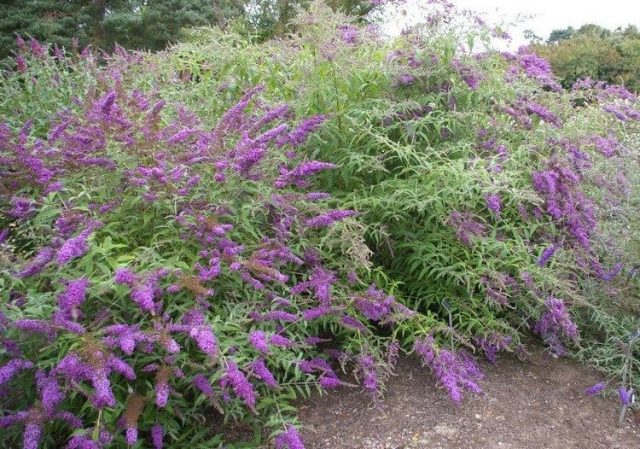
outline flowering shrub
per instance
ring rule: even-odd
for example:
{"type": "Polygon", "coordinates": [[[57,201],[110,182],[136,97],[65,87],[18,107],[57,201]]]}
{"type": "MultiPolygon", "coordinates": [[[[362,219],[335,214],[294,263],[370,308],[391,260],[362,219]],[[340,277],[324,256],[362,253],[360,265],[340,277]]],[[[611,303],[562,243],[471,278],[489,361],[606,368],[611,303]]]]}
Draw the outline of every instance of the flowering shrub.
{"type": "MultiPolygon", "coordinates": [[[[359,211],[380,287],[391,289],[412,310],[435,314],[440,323],[428,330],[402,325],[404,350],[417,350],[417,343],[432,335],[437,354],[454,335],[454,344],[472,345],[494,362],[498,351],[516,351],[521,355],[523,330],[537,334],[555,354],[576,353],[611,371],[620,371],[620,362],[611,363],[612,337],[622,337],[633,329],[640,314],[637,293],[625,301],[629,289],[621,280],[625,264],[635,265],[638,248],[633,217],[637,208],[637,124],[638,97],[622,88],[584,80],[571,91],[562,91],[548,63],[526,47],[512,54],[493,50],[493,39],[508,39],[506,32],[466,13],[459,13],[447,1],[429,1],[426,20],[393,41],[381,40],[371,28],[360,30],[357,41],[343,35],[348,18],[329,13],[316,3],[299,20],[301,33],[290,41],[246,46],[242,52],[228,51],[219,41],[188,44],[172,50],[168,56],[213,53],[212,85],[205,79],[178,87],[166,85],[168,92],[201,92],[223,81],[227,94],[246,82],[264,82],[271,96],[290,99],[295,109],[327,116],[312,153],[337,164],[337,169],[320,174],[317,184],[340,200],[344,208],[359,211]],[[266,71],[259,61],[266,55],[274,62],[266,71]],[[231,55],[223,63],[219,54],[231,55]]],[[[435,364],[425,360],[444,386],[435,364]]]]}
{"type": "Polygon", "coordinates": [[[361,28],[315,3],[297,19],[300,33],[288,40],[254,44],[228,34],[212,41],[187,43],[158,54],[130,54],[118,49],[113,55],[79,54],[50,56],[41,44],[25,47],[4,79],[0,139],[0,344],[0,423],[14,446],[36,447],[54,442],[70,448],[142,445],[181,447],[187,441],[209,448],[224,440],[212,421],[264,423],[270,442],[279,448],[303,448],[291,402],[314,387],[325,390],[354,383],[340,375],[340,367],[376,399],[400,352],[414,352],[456,403],[468,392],[481,392],[482,375],[475,358],[479,353],[495,364],[501,351],[526,353],[521,337],[533,332],[556,354],[577,354],[611,372],[620,368],[610,354],[640,314],[637,295],[622,304],[624,263],[634,264],[639,245],[629,230],[636,223],[638,98],[621,88],[583,80],[569,92],[561,91],[547,62],[525,48],[512,55],[491,50],[491,40],[508,36],[477,18],[458,14],[447,1],[430,1],[427,21],[392,41],[382,40],[374,27],[361,28]]]}
{"type": "MultiPolygon", "coordinates": [[[[4,411],[0,424],[16,447],[20,433],[25,448],[39,447],[46,441],[65,442],[67,448],[133,445],[141,438],[158,447],[188,441],[212,445],[221,439],[214,427],[203,433],[197,424],[208,414],[224,413],[231,418],[276,415],[269,420],[278,447],[301,447],[288,401],[313,385],[326,389],[342,385],[331,361],[350,363],[366,390],[379,394],[386,371],[386,354],[394,337],[380,339],[371,332],[378,326],[390,327],[409,319],[428,322],[373,286],[365,287],[355,272],[367,273],[366,263],[334,249],[328,227],[347,229],[355,211],[329,207],[330,195],[309,190],[313,176],[336,165],[302,157],[298,150],[325,119],[319,115],[293,124],[290,107],[269,107],[258,98],[263,87],[252,88],[210,128],[184,106],[171,106],[158,96],[129,88],[115,63],[96,71],[96,86],[79,100],[78,110],[57,114],[43,137],[35,135],[30,121],[17,129],[5,124],[0,128],[2,261],[3,302],[0,317],[2,352],[0,383],[4,411]],[[20,387],[25,395],[12,394],[20,387]]],[[[356,230],[353,235],[349,248],[361,245],[356,230]]]]}

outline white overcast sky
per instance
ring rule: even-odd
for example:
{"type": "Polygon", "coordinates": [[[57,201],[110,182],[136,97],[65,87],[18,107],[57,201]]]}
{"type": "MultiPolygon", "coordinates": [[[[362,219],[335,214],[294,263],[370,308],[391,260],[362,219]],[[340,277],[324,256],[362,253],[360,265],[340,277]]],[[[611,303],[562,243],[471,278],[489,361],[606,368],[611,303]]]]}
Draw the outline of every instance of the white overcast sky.
{"type": "MultiPolygon", "coordinates": [[[[502,21],[513,22],[519,14],[535,16],[515,29],[511,29],[510,33],[513,37],[515,46],[525,43],[523,36],[523,30],[530,29],[540,36],[546,38],[552,30],[569,26],[578,27],[586,23],[595,23],[610,29],[633,24],[640,27],[640,0],[494,0],[449,0],[460,9],[468,9],[487,13],[487,19],[498,22],[502,21]]],[[[408,4],[425,4],[425,0],[408,0],[408,4]]]]}

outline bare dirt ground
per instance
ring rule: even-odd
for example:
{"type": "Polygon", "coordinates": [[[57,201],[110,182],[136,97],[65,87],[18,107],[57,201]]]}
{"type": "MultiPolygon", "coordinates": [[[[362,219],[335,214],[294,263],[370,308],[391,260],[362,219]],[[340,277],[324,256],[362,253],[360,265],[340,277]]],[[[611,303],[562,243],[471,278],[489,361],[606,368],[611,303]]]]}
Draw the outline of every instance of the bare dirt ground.
{"type": "Polygon", "coordinates": [[[640,428],[634,414],[628,412],[625,426],[617,428],[618,401],[611,399],[586,397],[583,390],[602,379],[595,372],[572,361],[552,358],[540,350],[535,350],[527,362],[504,356],[495,366],[484,364],[485,379],[482,384],[485,391],[483,396],[467,395],[462,405],[456,407],[436,385],[433,376],[414,359],[402,359],[397,366],[397,375],[388,381],[384,399],[374,406],[369,396],[356,388],[344,388],[322,396],[314,396],[302,405],[300,417],[304,428],[302,432],[307,449],[412,449],[416,448],[471,449],[640,449],[640,428]]]}

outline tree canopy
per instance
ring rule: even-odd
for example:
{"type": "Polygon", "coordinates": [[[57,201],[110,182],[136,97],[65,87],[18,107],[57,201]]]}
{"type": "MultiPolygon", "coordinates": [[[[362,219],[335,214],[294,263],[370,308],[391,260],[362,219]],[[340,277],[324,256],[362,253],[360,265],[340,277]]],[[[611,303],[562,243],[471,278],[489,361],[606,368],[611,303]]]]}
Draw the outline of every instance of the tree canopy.
{"type": "Polygon", "coordinates": [[[545,44],[536,43],[532,45],[535,51],[550,62],[556,75],[560,78],[564,87],[570,87],[580,78],[590,78],[613,84],[618,83],[624,84],[628,88],[636,91],[640,90],[640,34],[636,26],[629,26],[611,31],[594,24],[586,24],[577,29],[571,27],[552,31],[545,44]]]}
{"type": "MultiPolygon", "coordinates": [[[[0,58],[10,55],[15,49],[15,37],[28,35],[37,39],[69,48],[75,38],[82,47],[90,44],[98,48],[111,49],[116,44],[129,48],[158,50],[179,39],[184,28],[196,26],[218,26],[223,28],[235,21],[244,29],[259,38],[267,38],[275,34],[286,32],[297,8],[306,6],[306,0],[199,0],[7,0],[0,10],[0,58]]],[[[327,5],[356,17],[363,17],[374,7],[366,0],[327,0],[327,5]]]]}

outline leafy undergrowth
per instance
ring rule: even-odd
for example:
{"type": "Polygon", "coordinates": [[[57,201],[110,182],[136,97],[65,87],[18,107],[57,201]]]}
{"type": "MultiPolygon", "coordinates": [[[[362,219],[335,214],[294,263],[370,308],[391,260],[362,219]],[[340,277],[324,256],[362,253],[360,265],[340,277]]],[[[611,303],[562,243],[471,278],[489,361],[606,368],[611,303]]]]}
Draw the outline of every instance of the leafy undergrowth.
{"type": "Polygon", "coordinates": [[[625,358],[624,342],[638,321],[636,254],[638,98],[622,88],[583,81],[567,93],[557,85],[547,63],[525,48],[512,55],[491,50],[492,40],[506,38],[504,31],[455,11],[447,2],[431,2],[429,21],[394,40],[381,40],[373,27],[360,28],[316,3],[298,17],[299,35],[258,45],[212,30],[193,33],[193,40],[162,53],[66,54],[33,41],[19,43],[20,51],[3,74],[0,139],[0,358],[1,424],[8,447],[106,447],[213,447],[224,442],[211,421],[243,421],[267,432],[269,442],[282,449],[302,448],[292,401],[312,390],[341,387],[339,370],[350,371],[375,401],[401,352],[416,352],[456,403],[466,391],[480,392],[482,375],[474,360],[481,353],[494,362],[499,351],[526,351],[521,337],[535,332],[556,355],[575,354],[603,368],[625,402],[638,380],[633,348],[625,358]]]}

